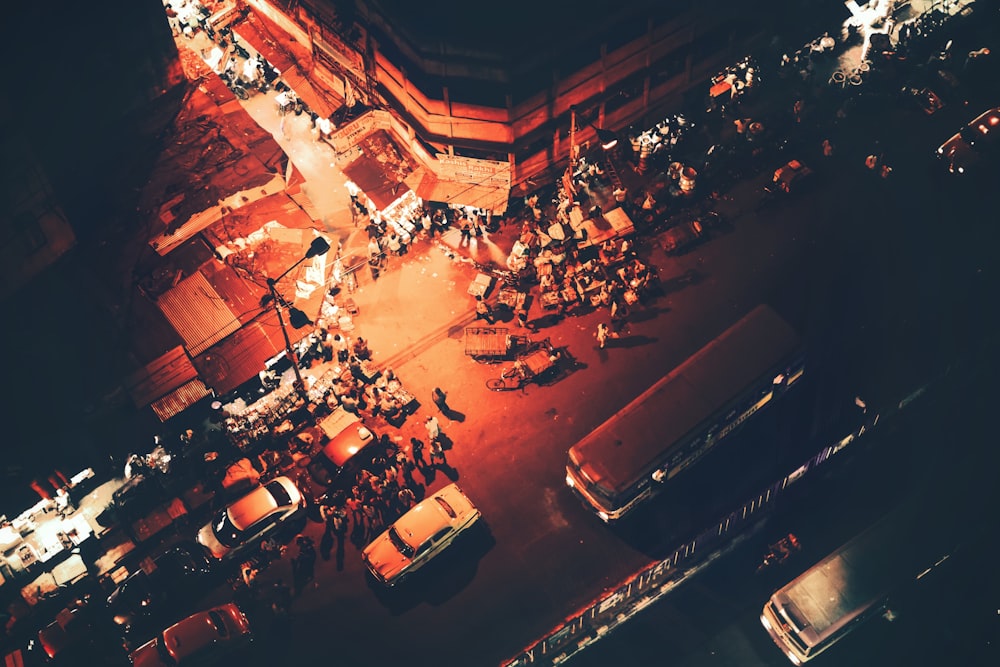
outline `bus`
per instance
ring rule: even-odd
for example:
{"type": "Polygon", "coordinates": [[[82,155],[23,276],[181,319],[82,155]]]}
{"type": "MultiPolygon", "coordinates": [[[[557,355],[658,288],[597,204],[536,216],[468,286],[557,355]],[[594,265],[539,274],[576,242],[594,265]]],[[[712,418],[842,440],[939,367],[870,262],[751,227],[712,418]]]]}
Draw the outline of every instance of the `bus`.
{"type": "Polygon", "coordinates": [[[891,619],[894,613],[889,607],[892,597],[911,592],[907,588],[944,563],[957,549],[963,537],[954,520],[947,517],[939,498],[929,498],[921,507],[901,506],[880,519],[876,523],[773,594],[765,605],[760,617],[761,624],[793,664],[800,665],[826,650],[869,618],[882,614],[891,619]]]}
{"type": "Polygon", "coordinates": [[[669,481],[694,463],[754,415],[799,381],[805,370],[804,351],[799,337],[791,326],[768,306],[758,306],[569,449],[565,483],[606,523],[615,522],[664,488],[669,481]]]}

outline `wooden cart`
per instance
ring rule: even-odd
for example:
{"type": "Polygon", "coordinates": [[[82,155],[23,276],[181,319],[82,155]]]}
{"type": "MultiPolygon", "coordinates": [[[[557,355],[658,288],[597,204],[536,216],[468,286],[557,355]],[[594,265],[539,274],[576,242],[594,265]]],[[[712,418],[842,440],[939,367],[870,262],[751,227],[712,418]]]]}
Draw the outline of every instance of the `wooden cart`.
{"type": "Polygon", "coordinates": [[[465,353],[476,361],[489,362],[496,362],[506,359],[513,350],[524,345],[528,342],[527,337],[510,334],[507,327],[466,327],[465,332],[465,353]]]}

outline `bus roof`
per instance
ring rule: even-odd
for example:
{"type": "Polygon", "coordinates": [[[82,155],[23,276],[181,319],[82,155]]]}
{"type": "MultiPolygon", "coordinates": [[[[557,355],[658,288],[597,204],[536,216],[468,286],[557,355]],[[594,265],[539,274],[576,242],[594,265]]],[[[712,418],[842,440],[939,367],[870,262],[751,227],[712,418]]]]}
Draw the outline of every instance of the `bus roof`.
{"type": "Polygon", "coordinates": [[[942,510],[933,506],[942,504],[932,498],[910,505],[901,505],[771,596],[797,628],[799,637],[809,646],[819,646],[839,630],[940,559],[951,552],[962,539],[962,532],[953,521],[941,518],[942,510]]]}
{"type": "Polygon", "coordinates": [[[706,419],[759,380],[761,376],[785,360],[800,347],[800,339],[791,326],[769,307],[761,305],[757,307],[606,421],[570,449],[571,455],[593,480],[620,492],[654,467],[667,445],[678,442],[706,419]]]}

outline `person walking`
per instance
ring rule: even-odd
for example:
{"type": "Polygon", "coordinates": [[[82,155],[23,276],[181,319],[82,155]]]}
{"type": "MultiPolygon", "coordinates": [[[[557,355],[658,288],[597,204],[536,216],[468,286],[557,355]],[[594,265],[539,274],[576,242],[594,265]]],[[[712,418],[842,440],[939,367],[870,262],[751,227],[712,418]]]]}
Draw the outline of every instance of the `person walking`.
{"type": "Polygon", "coordinates": [[[306,585],[314,577],[315,563],[317,554],[312,538],[306,535],[299,535],[296,540],[299,550],[298,554],[293,561],[293,572],[294,588],[297,593],[302,591],[306,585]]]}
{"type": "Polygon", "coordinates": [[[411,437],[410,441],[411,443],[411,449],[413,462],[416,467],[420,468],[425,467],[427,463],[424,457],[424,442],[415,437],[411,437]]]}
{"type": "Polygon", "coordinates": [[[414,505],[416,501],[415,495],[409,487],[402,487],[397,493],[397,501],[400,513],[407,511],[414,505]]]}
{"type": "Polygon", "coordinates": [[[429,415],[425,421],[425,425],[432,447],[435,442],[438,442],[441,436],[441,431],[439,422],[433,415],[429,415]]]}
{"type": "Polygon", "coordinates": [[[516,314],[517,322],[519,327],[524,328],[528,328],[528,310],[522,306],[516,310],[516,314]]]}
{"type": "Polygon", "coordinates": [[[399,464],[399,468],[402,474],[404,482],[409,487],[415,486],[417,483],[413,475],[413,471],[417,467],[415,463],[405,456],[403,452],[403,461],[399,464]]]}
{"type": "Polygon", "coordinates": [[[446,456],[440,441],[436,440],[432,440],[430,444],[430,451],[431,467],[437,467],[446,466],[447,464],[446,456]]]}
{"type": "Polygon", "coordinates": [[[476,296],[476,319],[482,319],[486,320],[488,324],[492,325],[495,324],[495,318],[489,305],[484,301],[482,296],[476,296]]]}
{"type": "Polygon", "coordinates": [[[610,332],[609,328],[606,323],[602,322],[598,326],[595,334],[599,344],[599,349],[604,349],[606,345],[607,340],[609,336],[610,332]]]}
{"type": "Polygon", "coordinates": [[[436,386],[432,392],[432,399],[434,403],[441,412],[444,413],[448,411],[447,396],[445,392],[436,386]]]}

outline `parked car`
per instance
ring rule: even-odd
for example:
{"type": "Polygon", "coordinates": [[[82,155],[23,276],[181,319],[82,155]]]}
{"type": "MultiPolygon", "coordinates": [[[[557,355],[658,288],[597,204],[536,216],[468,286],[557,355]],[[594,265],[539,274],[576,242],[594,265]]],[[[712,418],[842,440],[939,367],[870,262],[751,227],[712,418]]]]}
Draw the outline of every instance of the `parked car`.
{"type": "Polygon", "coordinates": [[[174,606],[185,600],[190,601],[200,593],[204,592],[203,587],[212,568],[203,548],[196,544],[179,544],[152,560],[149,566],[135,571],[119,584],[107,599],[107,605],[112,614],[114,622],[128,631],[137,623],[158,616],[167,604],[174,606]]]}
{"type": "Polygon", "coordinates": [[[95,665],[122,664],[126,661],[120,643],[114,639],[114,635],[100,605],[94,604],[90,595],[74,599],[56,614],[53,621],[38,631],[37,641],[31,641],[19,657],[25,659],[25,664],[70,665],[95,665]]]}
{"type": "Polygon", "coordinates": [[[305,517],[307,499],[291,479],[281,476],[254,490],[217,513],[213,520],[199,530],[197,540],[214,559],[232,559],[258,546],[263,538],[279,533],[298,520],[305,517]]]}
{"type": "Polygon", "coordinates": [[[947,161],[951,173],[964,174],[988,154],[995,154],[999,144],[998,137],[1000,133],[1000,106],[984,112],[962,128],[938,148],[936,152],[938,158],[947,161]]]}
{"type": "Polygon", "coordinates": [[[663,234],[661,241],[664,252],[669,253],[679,253],[689,248],[705,238],[711,230],[721,225],[721,217],[716,212],[710,212],[674,226],[663,234]]]}
{"type": "Polygon", "coordinates": [[[318,425],[326,440],[322,447],[313,457],[308,466],[310,476],[317,482],[325,486],[330,486],[345,480],[353,482],[354,474],[360,467],[371,461],[377,448],[375,444],[377,440],[373,432],[368,429],[356,415],[350,413],[338,407],[334,412],[320,421],[318,425]]]}
{"type": "Polygon", "coordinates": [[[158,636],[131,652],[129,656],[134,667],[165,667],[194,664],[212,664],[233,651],[244,646],[252,640],[251,630],[246,616],[234,602],[194,614],[165,629],[158,636]]]}
{"type": "Polygon", "coordinates": [[[368,569],[377,581],[391,587],[401,582],[415,571],[422,567],[480,519],[480,512],[456,484],[452,483],[415,505],[363,550],[362,557],[368,569]]]}

